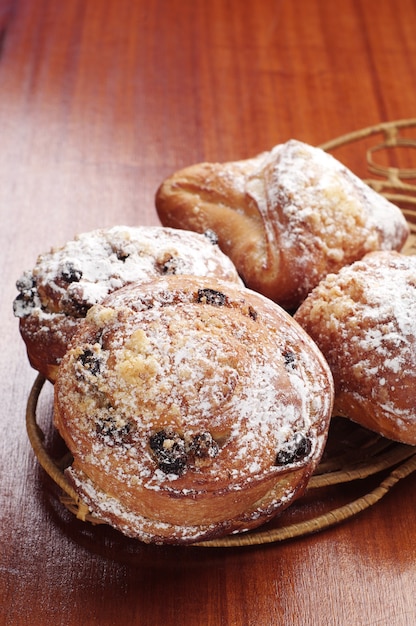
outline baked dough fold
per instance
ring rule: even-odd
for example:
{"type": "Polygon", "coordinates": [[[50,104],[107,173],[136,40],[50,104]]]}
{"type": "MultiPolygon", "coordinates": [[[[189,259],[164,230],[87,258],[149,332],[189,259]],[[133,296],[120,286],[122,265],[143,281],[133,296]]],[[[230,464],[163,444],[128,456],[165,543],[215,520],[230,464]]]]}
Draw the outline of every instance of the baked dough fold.
{"type": "Polygon", "coordinates": [[[330,154],[296,140],[291,140],[251,159],[225,163],[201,163],[190,166],[175,173],[163,182],[156,193],[156,206],[161,222],[166,226],[203,232],[209,229],[215,231],[222,249],[232,260],[247,286],[265,295],[289,310],[295,309],[324,276],[362,257],[368,252],[381,249],[401,249],[409,234],[407,223],[399,209],[363,182],[330,154]]]}

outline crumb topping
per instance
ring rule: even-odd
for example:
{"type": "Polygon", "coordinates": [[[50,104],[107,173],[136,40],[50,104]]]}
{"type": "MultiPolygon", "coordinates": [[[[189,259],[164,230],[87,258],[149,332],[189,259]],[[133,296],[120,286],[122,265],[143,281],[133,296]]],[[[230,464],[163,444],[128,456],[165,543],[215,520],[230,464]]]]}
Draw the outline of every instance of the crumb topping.
{"type": "MultiPolygon", "coordinates": [[[[105,489],[106,476],[113,475],[128,492],[163,492],[196,498],[198,494],[222,491],[240,492],[247,485],[288,470],[317,462],[322,452],[332,405],[332,382],[327,366],[315,345],[284,311],[262,296],[217,280],[199,279],[191,289],[183,277],[168,276],[147,284],[140,294],[149,305],[137,307],[136,290],[133,286],[124,288],[90,309],[82,331],[76,337],[76,345],[64,358],[55,387],[55,394],[59,417],[57,425],[64,434],[78,465],[88,465],[91,480],[98,492],[105,489]],[[104,329],[100,321],[103,316],[108,320],[104,329]]],[[[112,495],[128,509],[121,491],[112,495]]]]}

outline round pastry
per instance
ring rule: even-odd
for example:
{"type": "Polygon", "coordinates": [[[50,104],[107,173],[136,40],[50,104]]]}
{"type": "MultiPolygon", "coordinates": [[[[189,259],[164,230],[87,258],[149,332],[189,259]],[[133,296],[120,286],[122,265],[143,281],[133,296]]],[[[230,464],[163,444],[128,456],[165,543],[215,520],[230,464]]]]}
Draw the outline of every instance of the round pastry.
{"type": "Polygon", "coordinates": [[[416,256],[407,256],[391,251],[372,253],[336,274],[330,275],[316,287],[297,311],[295,318],[315,341],[327,359],[334,377],[335,391],[334,413],[346,417],[388,438],[416,446],[416,256]]]}
{"type": "Polygon", "coordinates": [[[14,313],[19,319],[20,332],[25,342],[31,365],[53,383],[58,365],[81,320],[92,305],[101,302],[109,293],[134,281],[144,281],[157,276],[172,274],[210,275],[241,284],[238,274],[230,259],[221,252],[212,233],[201,234],[160,227],[137,227],[115,226],[108,229],[101,229],[81,234],[62,247],[53,249],[48,253],[39,256],[33,270],[25,272],[17,283],[19,293],[14,302],[14,313]]]}
{"type": "Polygon", "coordinates": [[[75,459],[66,474],[78,493],[96,517],[102,519],[128,535],[153,543],[185,543],[255,528],[289,505],[304,489],[324,450],[333,398],[333,383],[329,368],[315,344],[292,318],[275,304],[257,293],[221,280],[186,276],[169,276],[138,286],[133,284],[113,293],[100,305],[92,307],[62,361],[55,385],[55,423],[75,459]]]}
{"type": "Polygon", "coordinates": [[[156,206],[162,225],[202,232],[209,228],[217,234],[220,247],[233,261],[246,286],[265,295],[289,310],[294,310],[325,275],[361,258],[368,252],[380,249],[401,249],[409,234],[408,226],[400,210],[368,186],[332,156],[322,150],[295,140],[291,140],[251,159],[225,163],[202,163],[188,167],[174,174],[163,182],[156,194],[156,206]]]}

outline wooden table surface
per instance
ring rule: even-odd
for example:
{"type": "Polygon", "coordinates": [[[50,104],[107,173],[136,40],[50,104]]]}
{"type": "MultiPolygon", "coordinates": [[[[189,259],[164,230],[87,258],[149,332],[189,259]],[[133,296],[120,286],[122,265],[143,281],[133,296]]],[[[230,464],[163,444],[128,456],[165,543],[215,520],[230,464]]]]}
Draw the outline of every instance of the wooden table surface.
{"type": "MultiPolygon", "coordinates": [[[[400,482],[378,503],[347,522],[312,536],[258,547],[217,549],[146,546],[120,536],[107,527],[93,527],[78,520],[57,501],[51,482],[36,461],[25,430],[25,403],[37,373],[30,367],[12,310],[16,279],[35,262],[37,255],[72,238],[75,233],[113,224],[157,225],[153,194],[161,181],[175,170],[198,161],[224,161],[250,157],[292,137],[317,145],[340,135],[378,123],[416,117],[416,2],[407,0],[0,0],[0,96],[1,334],[0,369],[1,402],[0,471],[0,623],[10,626],[84,625],[325,626],[410,626],[416,624],[416,474],[400,482]]],[[[50,391],[46,389],[40,410],[50,420],[50,391]]]]}

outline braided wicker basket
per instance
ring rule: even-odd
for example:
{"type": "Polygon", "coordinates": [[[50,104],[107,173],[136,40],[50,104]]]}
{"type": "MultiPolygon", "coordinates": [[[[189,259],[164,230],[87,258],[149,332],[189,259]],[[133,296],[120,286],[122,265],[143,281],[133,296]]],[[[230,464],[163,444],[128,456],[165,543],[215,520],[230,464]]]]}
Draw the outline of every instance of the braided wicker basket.
{"type": "MultiPolygon", "coordinates": [[[[323,530],[348,519],[378,502],[399,481],[416,471],[416,448],[393,442],[340,418],[333,418],[327,445],[322,461],[308,485],[307,492],[277,519],[257,530],[247,533],[194,544],[203,547],[230,547],[266,544],[300,537],[323,530]],[[370,478],[371,486],[365,493],[357,497],[359,489],[345,490],[346,483],[367,486],[370,478]],[[337,494],[347,492],[347,501],[333,508],[334,488],[337,494]]],[[[353,155],[354,170],[360,167],[357,161],[357,155],[365,155],[365,173],[358,172],[366,183],[400,207],[407,219],[412,231],[404,251],[408,254],[416,254],[416,169],[407,165],[415,160],[416,140],[416,118],[380,124],[345,135],[322,145],[323,149],[331,152],[347,165],[348,155],[353,155]],[[342,159],[336,154],[338,150],[344,151],[342,159]],[[404,158],[405,166],[399,165],[404,158]]],[[[62,492],[60,500],[78,519],[95,524],[105,523],[92,515],[67,480],[64,471],[72,460],[68,452],[58,459],[52,457],[45,444],[45,436],[38,423],[38,403],[45,381],[43,377],[38,376],[33,386],[27,403],[26,422],[28,436],[38,461],[42,467],[62,492]]]]}

